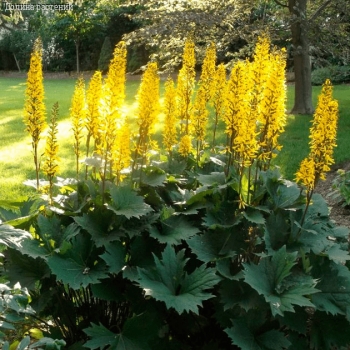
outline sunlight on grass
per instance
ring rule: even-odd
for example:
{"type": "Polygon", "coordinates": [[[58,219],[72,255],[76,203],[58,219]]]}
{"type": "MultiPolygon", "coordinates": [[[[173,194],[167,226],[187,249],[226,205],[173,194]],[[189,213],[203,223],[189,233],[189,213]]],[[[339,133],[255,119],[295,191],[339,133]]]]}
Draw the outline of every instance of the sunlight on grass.
{"type": "MultiPolygon", "coordinates": [[[[34,193],[34,189],[23,185],[23,180],[35,178],[34,164],[30,138],[26,132],[23,120],[24,94],[26,86],[24,79],[0,78],[0,89],[3,93],[0,98],[0,199],[15,198],[19,196],[34,193]]],[[[59,144],[60,170],[59,176],[68,177],[75,177],[75,158],[73,148],[73,135],[69,118],[69,112],[75,84],[75,80],[56,80],[44,80],[45,92],[45,102],[47,110],[47,118],[49,119],[52,105],[57,101],[59,102],[58,135],[59,144]]],[[[282,150],[276,159],[275,164],[281,167],[282,174],[289,179],[293,179],[301,160],[308,155],[309,132],[311,117],[289,115],[285,133],[281,136],[282,150]]],[[[350,144],[349,140],[350,130],[350,86],[335,86],[334,93],[335,98],[339,100],[340,110],[338,137],[338,146],[335,150],[335,161],[340,162],[350,159],[350,144]]],[[[138,132],[137,117],[137,107],[136,96],[140,81],[129,81],[126,85],[126,101],[125,105],[127,118],[131,126],[131,130],[134,134],[138,132]]],[[[156,124],[154,138],[161,147],[164,114],[160,113],[156,124]]],[[[291,109],[294,96],[293,87],[289,86],[287,109],[291,109]]],[[[218,127],[220,134],[219,141],[223,142],[225,139],[223,122],[218,127]]],[[[314,87],[313,91],[314,103],[316,107],[320,87],[314,87]]],[[[207,141],[211,143],[212,118],[208,125],[208,132],[207,141]]],[[[161,81],[160,93],[162,106],[164,91],[164,81],[161,81]]],[[[45,143],[43,139],[40,143],[40,155],[44,150],[45,143]]],[[[85,153],[83,148],[82,157],[85,153]]]]}

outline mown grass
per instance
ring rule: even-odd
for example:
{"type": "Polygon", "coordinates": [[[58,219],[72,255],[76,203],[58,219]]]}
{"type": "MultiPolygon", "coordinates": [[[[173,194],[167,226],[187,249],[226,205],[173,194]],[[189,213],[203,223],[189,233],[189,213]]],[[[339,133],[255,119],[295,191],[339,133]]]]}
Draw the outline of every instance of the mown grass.
{"type": "MultiPolygon", "coordinates": [[[[28,178],[35,179],[34,165],[31,150],[31,140],[25,129],[23,122],[24,92],[26,87],[24,79],[12,78],[0,78],[0,199],[13,199],[33,192],[35,190],[21,184],[28,178]]],[[[67,79],[63,80],[53,79],[44,81],[46,107],[49,114],[53,104],[58,101],[60,107],[59,118],[59,132],[58,137],[60,144],[59,156],[61,160],[60,169],[60,176],[71,177],[75,175],[74,156],[72,144],[72,134],[69,119],[69,110],[74,89],[75,81],[67,79]]],[[[289,179],[293,179],[301,160],[308,155],[308,137],[311,117],[289,115],[286,131],[281,138],[283,148],[276,159],[275,164],[281,167],[282,174],[289,179]]],[[[350,86],[335,86],[334,93],[335,98],[339,100],[340,110],[340,115],[338,135],[338,146],[335,151],[335,159],[337,163],[350,159],[350,86]]],[[[136,131],[136,111],[137,107],[135,97],[140,81],[128,81],[126,87],[126,106],[128,110],[128,117],[134,131],[136,131]]],[[[161,135],[163,118],[161,114],[156,129],[155,139],[161,142],[161,135]]],[[[292,108],[294,88],[289,85],[287,109],[292,108]]],[[[321,87],[314,87],[313,92],[315,106],[321,87]]],[[[161,82],[161,97],[163,94],[163,82],[161,82]]],[[[44,142],[41,141],[41,149],[43,153],[44,142]]],[[[211,141],[212,135],[208,135],[208,141],[211,141]]],[[[212,129],[209,123],[208,134],[212,129]]],[[[225,130],[222,124],[219,129],[225,130]]]]}

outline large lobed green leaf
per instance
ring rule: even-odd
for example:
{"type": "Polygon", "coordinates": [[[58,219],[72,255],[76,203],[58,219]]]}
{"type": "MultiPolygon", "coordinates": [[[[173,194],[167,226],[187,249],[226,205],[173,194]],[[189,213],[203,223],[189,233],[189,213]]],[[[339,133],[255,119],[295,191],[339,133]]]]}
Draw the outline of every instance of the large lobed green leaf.
{"type": "Polygon", "coordinates": [[[126,186],[122,187],[117,187],[113,185],[111,188],[111,192],[112,204],[108,204],[107,208],[113,211],[117,215],[122,215],[129,219],[129,218],[134,217],[138,218],[151,212],[152,208],[147,204],[144,201],[143,197],[137,195],[131,188],[126,186]]]}
{"type": "Polygon", "coordinates": [[[152,350],[148,345],[148,340],[156,336],[159,328],[159,320],[154,319],[153,315],[142,314],[142,315],[135,316],[127,320],[122,331],[118,334],[113,333],[101,324],[99,325],[92,323],[90,328],[84,329],[84,331],[91,339],[84,344],[83,346],[92,350],[97,349],[104,349],[107,345],[109,350],[152,350]]]}
{"type": "Polygon", "coordinates": [[[220,277],[215,274],[215,270],[211,268],[207,268],[203,265],[196,269],[191,274],[187,274],[184,269],[187,261],[184,256],[186,250],[182,250],[176,254],[174,249],[168,244],[162,255],[161,262],[155,255],[154,258],[156,266],[153,270],[142,269],[138,268],[140,279],[138,282],[145,291],[146,295],[150,295],[157,300],[165,302],[167,308],[174,308],[180,314],[186,311],[191,311],[198,314],[198,308],[204,300],[214,297],[214,295],[206,291],[214,286],[220,281],[220,277]]]}
{"type": "Polygon", "coordinates": [[[322,263],[314,261],[313,268],[311,271],[314,278],[318,278],[319,282],[317,286],[320,291],[312,297],[312,301],[316,305],[318,310],[334,315],[338,314],[346,316],[350,322],[350,272],[347,267],[325,259],[321,259],[322,263]]]}
{"type": "Polygon", "coordinates": [[[282,332],[275,329],[267,329],[263,327],[265,322],[265,313],[258,310],[253,310],[236,319],[231,320],[233,327],[231,328],[226,328],[225,331],[232,341],[232,343],[236,345],[243,350],[280,350],[287,349],[291,344],[282,332]]]}
{"type": "Polygon", "coordinates": [[[263,295],[266,301],[270,304],[271,310],[273,315],[283,315],[285,311],[294,311],[293,305],[315,307],[306,296],[319,292],[315,287],[317,281],[306,275],[299,273],[292,273],[291,269],[295,265],[297,252],[293,253],[287,253],[284,245],[281,249],[273,254],[272,259],[268,258],[263,258],[259,265],[249,264],[244,264],[244,276],[245,282],[255,289],[258,293],[263,295]]]}
{"type": "Polygon", "coordinates": [[[94,284],[99,283],[99,280],[108,277],[105,263],[102,261],[98,261],[93,248],[91,240],[84,236],[79,234],[72,242],[72,248],[63,254],[55,254],[49,257],[47,263],[53,274],[55,274],[59,280],[66,284],[69,284],[71,288],[77,290],[81,287],[86,287],[90,284],[94,284]]]}
{"type": "Polygon", "coordinates": [[[31,234],[26,231],[12,227],[11,225],[4,225],[0,224],[0,244],[3,244],[9,247],[18,247],[23,240],[32,238],[31,234]]]}
{"type": "Polygon", "coordinates": [[[152,226],[149,231],[152,237],[156,238],[160,243],[176,244],[180,244],[182,240],[186,240],[197,233],[200,232],[198,228],[192,224],[186,216],[182,215],[173,215],[168,218],[161,221],[161,225],[158,230],[157,226],[152,226]]]}
{"type": "Polygon", "coordinates": [[[87,231],[91,236],[97,247],[100,247],[109,243],[110,242],[117,240],[125,233],[120,230],[116,229],[110,231],[109,228],[111,221],[110,215],[103,215],[106,214],[97,212],[95,213],[83,214],[83,216],[77,217],[74,218],[75,222],[81,227],[87,231]]]}

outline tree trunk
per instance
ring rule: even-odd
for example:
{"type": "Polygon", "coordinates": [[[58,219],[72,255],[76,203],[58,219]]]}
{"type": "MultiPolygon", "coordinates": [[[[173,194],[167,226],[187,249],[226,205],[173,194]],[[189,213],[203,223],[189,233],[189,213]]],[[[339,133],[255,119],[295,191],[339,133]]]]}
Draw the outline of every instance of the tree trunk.
{"type": "Polygon", "coordinates": [[[14,52],[13,54],[14,58],[19,72],[21,72],[20,66],[15,54],[14,52]]]}
{"type": "Polygon", "coordinates": [[[77,40],[75,41],[76,53],[76,61],[77,71],[78,75],[80,73],[80,69],[79,54],[79,48],[80,44],[79,40],[77,40]]]}
{"type": "Polygon", "coordinates": [[[291,26],[293,49],[295,80],[295,95],[294,106],[291,111],[292,114],[314,114],[314,109],[312,101],[311,67],[309,51],[308,29],[307,27],[306,10],[307,0],[289,0],[288,6],[291,14],[294,18],[292,20],[291,26]]]}

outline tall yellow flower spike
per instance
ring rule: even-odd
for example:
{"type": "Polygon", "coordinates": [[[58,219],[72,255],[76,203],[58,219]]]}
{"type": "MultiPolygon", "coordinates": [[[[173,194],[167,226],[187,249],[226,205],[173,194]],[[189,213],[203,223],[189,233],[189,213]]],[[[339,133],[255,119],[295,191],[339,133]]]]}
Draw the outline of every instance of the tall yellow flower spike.
{"type": "Polygon", "coordinates": [[[25,93],[26,98],[24,112],[24,122],[27,130],[31,136],[35,167],[36,171],[37,189],[39,191],[39,180],[40,160],[38,156],[38,145],[41,138],[41,134],[46,126],[44,98],[44,93],[42,69],[42,45],[41,40],[39,37],[34,44],[33,51],[31,55],[30,64],[27,81],[27,87],[25,93]]]}
{"type": "Polygon", "coordinates": [[[269,77],[269,72],[271,67],[270,54],[270,48],[271,44],[270,40],[268,36],[263,36],[258,38],[254,53],[254,58],[252,68],[253,72],[252,76],[254,81],[255,86],[253,94],[252,107],[253,112],[258,115],[257,119],[260,119],[259,115],[260,111],[260,104],[263,97],[264,90],[266,86],[267,81],[269,77]]]}
{"type": "Polygon", "coordinates": [[[309,193],[314,189],[315,185],[315,163],[314,159],[309,157],[310,158],[305,158],[302,162],[300,168],[296,174],[296,182],[302,182],[303,184],[306,188],[307,193],[309,193]]]}
{"type": "Polygon", "coordinates": [[[333,154],[333,150],[336,145],[336,139],[338,116],[338,102],[333,99],[333,88],[331,82],[327,79],[323,86],[321,93],[318,98],[318,103],[313,120],[313,125],[310,130],[310,139],[311,137],[310,146],[311,150],[310,155],[315,161],[316,183],[319,178],[325,181],[325,173],[330,170],[329,166],[334,163],[333,154]]]}
{"type": "Polygon", "coordinates": [[[160,108],[159,103],[159,80],[157,63],[149,63],[143,76],[137,97],[138,103],[138,117],[137,122],[139,126],[139,138],[135,152],[135,162],[139,155],[142,156],[142,165],[146,159],[147,154],[152,144],[151,140],[151,136],[154,132],[156,120],[160,108]]]}
{"type": "Polygon", "coordinates": [[[215,82],[216,60],[216,47],[212,41],[207,49],[205,57],[203,63],[202,67],[202,71],[199,84],[204,89],[205,93],[205,97],[206,103],[213,97],[215,91],[214,88],[215,82]]]}
{"type": "Polygon", "coordinates": [[[102,86],[102,76],[100,71],[96,71],[91,79],[86,95],[87,104],[86,121],[86,128],[88,132],[88,138],[92,136],[96,140],[94,141],[98,143],[100,136],[99,130],[99,126],[101,122],[101,115],[100,110],[101,106],[102,86]]]}
{"type": "Polygon", "coordinates": [[[113,58],[110,64],[107,78],[105,84],[108,91],[109,97],[109,105],[110,111],[113,115],[117,113],[119,118],[121,113],[117,110],[122,108],[125,98],[125,89],[126,57],[127,52],[125,43],[126,42],[122,41],[117,44],[113,54],[113,58]]]}
{"type": "Polygon", "coordinates": [[[85,99],[85,85],[84,81],[81,77],[76,84],[72,102],[71,110],[70,117],[71,115],[72,128],[74,136],[74,150],[76,157],[76,166],[77,178],[79,174],[79,164],[80,152],[81,140],[83,136],[83,131],[85,123],[86,112],[85,99]]]}
{"type": "Polygon", "coordinates": [[[277,155],[273,151],[282,149],[282,147],[278,142],[279,135],[284,132],[284,128],[286,123],[286,115],[285,111],[286,95],[285,72],[286,60],[285,49],[279,50],[275,49],[271,54],[271,58],[270,75],[266,83],[266,85],[260,105],[259,121],[261,125],[260,132],[260,144],[259,159],[269,164],[271,159],[277,155]]]}
{"type": "Polygon", "coordinates": [[[192,141],[190,135],[185,135],[181,138],[179,148],[179,152],[182,156],[187,157],[192,151],[192,141]]]}
{"type": "Polygon", "coordinates": [[[163,144],[165,148],[170,153],[177,142],[177,135],[176,124],[177,120],[176,115],[176,91],[173,80],[169,77],[165,84],[164,107],[165,121],[163,135],[163,144]]]}
{"type": "Polygon", "coordinates": [[[103,194],[105,188],[105,184],[107,173],[107,165],[109,165],[110,174],[110,178],[112,177],[113,157],[113,146],[117,139],[119,131],[125,121],[125,114],[123,108],[125,97],[125,83],[126,61],[126,47],[125,42],[121,41],[116,45],[110,65],[107,78],[102,90],[101,109],[101,121],[99,131],[99,137],[96,152],[100,155],[103,162],[103,167],[100,173],[102,180],[103,194]]]}
{"type": "MultiPolygon", "coordinates": [[[[330,170],[329,165],[334,164],[333,154],[333,150],[336,145],[336,136],[338,116],[338,102],[333,99],[332,92],[333,88],[330,81],[326,80],[318,99],[318,105],[314,114],[313,125],[310,129],[310,146],[311,150],[308,158],[304,159],[299,170],[296,174],[296,180],[297,182],[301,181],[306,188],[306,207],[300,224],[302,227],[310,204],[313,191],[320,179],[325,180],[325,173],[330,170]]],[[[298,238],[301,234],[301,228],[298,233],[298,238]]]]}
{"type": "Polygon", "coordinates": [[[191,115],[190,134],[194,136],[196,140],[197,146],[197,161],[199,158],[199,151],[202,147],[205,140],[207,121],[208,123],[208,111],[206,107],[206,91],[202,84],[198,90],[196,96],[193,111],[191,115]]]}
{"type": "Polygon", "coordinates": [[[194,44],[191,40],[187,39],[185,45],[183,57],[183,65],[178,75],[177,86],[177,105],[178,115],[182,123],[181,126],[181,132],[189,135],[189,124],[191,109],[191,100],[194,89],[195,79],[195,55],[194,44]]]}
{"type": "Polygon", "coordinates": [[[214,84],[213,103],[215,111],[215,116],[214,127],[212,147],[214,148],[215,144],[216,131],[217,125],[219,121],[223,116],[225,106],[225,102],[227,90],[226,74],[226,70],[224,64],[220,64],[216,70],[214,80],[214,84]]]}
{"type": "Polygon", "coordinates": [[[228,85],[226,97],[226,106],[223,118],[226,124],[226,133],[228,134],[229,140],[228,150],[230,153],[230,157],[229,164],[231,161],[233,155],[238,162],[243,155],[247,146],[250,147],[246,142],[246,136],[248,135],[248,142],[254,142],[250,135],[252,134],[248,128],[250,125],[247,120],[249,112],[252,84],[252,80],[249,74],[249,66],[247,62],[238,61],[233,67],[228,85]]]}
{"type": "MultiPolygon", "coordinates": [[[[85,125],[87,130],[86,149],[86,157],[89,157],[90,149],[90,145],[91,137],[95,138],[95,146],[100,143],[100,135],[101,113],[100,109],[101,107],[102,83],[102,76],[100,71],[96,71],[91,79],[87,92],[86,101],[87,99],[86,108],[86,116],[85,125]]],[[[88,167],[86,164],[85,169],[85,179],[87,179],[88,171],[88,167]]]]}
{"type": "Polygon", "coordinates": [[[258,147],[258,143],[256,137],[256,116],[251,112],[250,108],[253,88],[254,88],[254,82],[252,78],[252,73],[251,64],[247,61],[244,65],[244,72],[245,78],[244,82],[245,86],[244,87],[246,91],[245,95],[243,95],[243,101],[240,103],[247,106],[246,112],[242,111],[241,118],[239,121],[239,126],[236,132],[235,138],[233,141],[233,148],[236,155],[236,159],[242,166],[247,167],[251,165],[256,156],[257,151],[258,147]]]}
{"type": "Polygon", "coordinates": [[[58,111],[59,107],[57,101],[52,108],[51,118],[51,122],[49,128],[48,135],[46,139],[46,146],[44,154],[45,160],[42,171],[48,176],[49,181],[49,185],[50,201],[52,205],[53,199],[52,201],[53,180],[54,176],[56,176],[59,170],[58,161],[59,163],[59,157],[57,156],[59,147],[57,139],[57,135],[58,131],[57,124],[58,111]]]}

